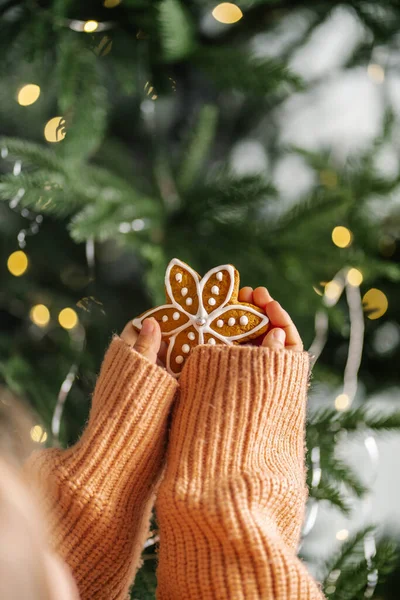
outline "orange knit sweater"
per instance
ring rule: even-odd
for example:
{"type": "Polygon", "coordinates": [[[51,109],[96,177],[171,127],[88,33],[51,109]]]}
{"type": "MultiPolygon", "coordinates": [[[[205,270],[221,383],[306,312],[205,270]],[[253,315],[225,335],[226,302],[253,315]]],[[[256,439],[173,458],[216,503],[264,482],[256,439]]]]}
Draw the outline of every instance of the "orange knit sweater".
{"type": "Polygon", "coordinates": [[[150,514],[154,501],[160,530],[157,599],[162,600],[322,600],[323,594],[296,554],[307,494],[305,483],[304,448],[305,415],[309,360],[306,352],[277,351],[251,346],[198,346],[192,352],[183,370],[179,384],[167,372],[140,355],[119,338],[115,336],[106,354],[94,393],[89,421],[79,441],[67,450],[49,449],[33,452],[26,469],[45,492],[45,503],[52,546],[72,568],[82,600],[125,600],[139,564],[142,548],[148,534],[150,514]],[[169,432],[166,427],[178,387],[169,432]]]}

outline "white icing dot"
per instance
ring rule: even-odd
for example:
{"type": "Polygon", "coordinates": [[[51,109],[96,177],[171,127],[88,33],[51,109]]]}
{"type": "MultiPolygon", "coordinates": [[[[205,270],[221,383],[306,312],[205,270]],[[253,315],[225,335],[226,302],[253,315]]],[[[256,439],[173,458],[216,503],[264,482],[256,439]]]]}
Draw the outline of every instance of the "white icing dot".
{"type": "Polygon", "coordinates": [[[163,315],[162,320],[164,322],[168,321],[168,315],[163,315]]]}
{"type": "Polygon", "coordinates": [[[174,312],[173,314],[173,318],[174,320],[178,320],[180,318],[180,314],[178,312],[174,312]]]}
{"type": "Polygon", "coordinates": [[[219,319],[216,324],[217,326],[217,327],[221,328],[224,324],[224,321],[221,319],[219,319]]]}
{"type": "Polygon", "coordinates": [[[175,278],[177,282],[181,282],[182,280],[182,275],[181,273],[177,273],[175,276],[175,278]]]}
{"type": "Polygon", "coordinates": [[[185,353],[189,353],[190,349],[190,346],[188,344],[184,344],[182,347],[182,351],[185,353]]]}
{"type": "Polygon", "coordinates": [[[212,285],[211,292],[212,294],[217,295],[219,294],[219,287],[215,285],[213,287],[212,285]]]}
{"type": "Polygon", "coordinates": [[[215,298],[209,298],[208,303],[209,305],[213,306],[217,303],[216,302],[215,298]]]}
{"type": "Polygon", "coordinates": [[[190,306],[190,304],[191,306],[193,302],[192,298],[188,297],[186,300],[186,305],[190,306]]]}
{"type": "Polygon", "coordinates": [[[179,355],[177,355],[175,361],[176,359],[176,363],[180,364],[182,363],[184,359],[183,356],[179,355]]]}
{"type": "Polygon", "coordinates": [[[186,296],[188,292],[188,288],[184,287],[185,288],[182,288],[181,292],[182,296],[186,296]]]}
{"type": "Polygon", "coordinates": [[[191,340],[195,340],[195,333],[193,332],[189,332],[188,334],[188,338],[191,340]]]}
{"type": "Polygon", "coordinates": [[[208,344],[213,345],[217,344],[216,343],[216,340],[213,338],[209,338],[208,340],[208,344]]]}
{"type": "Polygon", "coordinates": [[[230,326],[231,326],[235,325],[236,321],[236,319],[232,317],[230,319],[229,317],[228,324],[230,326]]]}
{"type": "Polygon", "coordinates": [[[248,317],[244,315],[240,317],[240,325],[244,326],[248,324],[248,317]]]}
{"type": "Polygon", "coordinates": [[[218,281],[222,281],[223,277],[223,273],[222,272],[218,272],[216,275],[216,277],[218,281]]]}

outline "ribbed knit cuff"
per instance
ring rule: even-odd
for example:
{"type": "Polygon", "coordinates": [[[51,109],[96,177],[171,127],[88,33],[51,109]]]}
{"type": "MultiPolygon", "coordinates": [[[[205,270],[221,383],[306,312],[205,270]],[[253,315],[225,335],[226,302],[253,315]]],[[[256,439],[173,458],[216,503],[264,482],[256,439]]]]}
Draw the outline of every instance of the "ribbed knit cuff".
{"type": "Polygon", "coordinates": [[[174,419],[170,437],[169,476],[201,481],[214,480],[247,470],[253,471],[259,469],[291,476],[299,480],[301,486],[304,482],[304,435],[306,400],[309,366],[308,353],[285,350],[278,351],[252,346],[211,346],[201,345],[193,350],[183,370],[180,380],[181,394],[174,411],[174,419]]]}
{"type": "Polygon", "coordinates": [[[81,438],[75,445],[60,454],[60,470],[66,472],[69,480],[74,482],[77,487],[84,487],[95,495],[101,494],[103,500],[125,487],[128,495],[130,486],[136,486],[140,477],[144,477],[144,488],[151,484],[155,472],[159,472],[160,460],[165,444],[167,418],[178,386],[177,381],[166,371],[137,352],[119,337],[115,336],[112,341],[104,359],[93,396],[89,421],[81,438]]]}

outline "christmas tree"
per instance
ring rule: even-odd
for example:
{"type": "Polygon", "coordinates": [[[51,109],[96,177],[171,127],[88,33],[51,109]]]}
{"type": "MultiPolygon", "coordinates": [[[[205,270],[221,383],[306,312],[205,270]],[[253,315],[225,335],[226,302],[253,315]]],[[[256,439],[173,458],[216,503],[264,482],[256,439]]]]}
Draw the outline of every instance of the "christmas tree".
{"type": "MultiPolygon", "coordinates": [[[[2,238],[0,364],[3,385],[30,402],[39,417],[31,436],[38,444],[67,446],[78,439],[88,414],[89,401],[104,350],[113,331],[120,331],[129,319],[164,300],[163,277],[170,258],[179,257],[201,273],[219,264],[232,263],[240,270],[243,285],[266,285],[294,318],[314,363],[307,434],[310,497],[300,552],[323,584],[327,599],[392,598],[383,581],[396,565],[395,541],[377,535],[374,514],[367,514],[364,529],[338,532],[339,548],[326,563],[307,550],[321,506],[328,504],[349,515],[371,492],[358,473],[336,451],[344,436],[356,434],[364,440],[371,472],[377,469],[376,436],[380,431],[400,429],[400,413],[370,410],[370,396],[398,384],[399,340],[398,266],[400,221],[395,200],[400,178],[397,160],[398,107],[395,76],[400,9],[395,1],[299,2],[295,0],[254,0],[217,4],[202,0],[105,0],[101,2],[0,0],[1,81],[0,142],[0,225],[2,238]],[[333,75],[363,80],[377,105],[375,120],[358,146],[351,138],[358,124],[346,123],[350,140],[321,133],[305,111],[332,82],[333,75]],[[317,47],[334,27],[347,27],[352,43],[333,52],[336,61],[322,60],[317,47]],[[303,133],[291,135],[296,113],[304,120],[303,133]]],[[[132,598],[154,598],[156,584],[157,518],[143,553],[143,562],[132,591],[132,598]]],[[[329,104],[328,119],[333,125],[346,108],[329,104]]]]}

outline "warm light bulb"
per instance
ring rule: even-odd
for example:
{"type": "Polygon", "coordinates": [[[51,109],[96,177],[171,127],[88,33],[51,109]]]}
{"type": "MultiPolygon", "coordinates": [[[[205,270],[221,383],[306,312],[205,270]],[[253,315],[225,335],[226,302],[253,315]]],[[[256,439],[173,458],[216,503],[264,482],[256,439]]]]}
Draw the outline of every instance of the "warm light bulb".
{"type": "Polygon", "coordinates": [[[361,272],[357,269],[353,268],[350,268],[347,274],[347,280],[350,285],[355,286],[360,286],[363,280],[363,276],[361,272]]]}
{"type": "Polygon", "coordinates": [[[224,24],[232,24],[238,22],[243,16],[241,9],[237,5],[228,2],[224,2],[216,6],[212,12],[213,17],[218,21],[224,24]]]}
{"type": "Polygon", "coordinates": [[[370,313],[366,316],[371,320],[379,319],[387,310],[388,306],[388,300],[385,294],[381,290],[374,288],[369,289],[362,299],[364,310],[370,313]]]}
{"type": "Polygon", "coordinates": [[[97,30],[99,25],[99,24],[97,21],[93,20],[89,20],[87,21],[86,21],[83,27],[83,30],[88,33],[91,33],[97,30]]]}
{"type": "Polygon", "coordinates": [[[47,307],[41,303],[37,305],[33,306],[30,312],[30,318],[34,324],[40,327],[45,327],[49,323],[50,319],[50,313],[47,307]]]}
{"type": "Polygon", "coordinates": [[[121,3],[121,0],[104,0],[103,5],[104,7],[109,8],[113,8],[117,6],[121,3]]]}
{"type": "Polygon", "coordinates": [[[18,91],[17,102],[22,106],[28,106],[36,102],[40,95],[40,87],[35,84],[26,84],[18,91]]]}
{"type": "Polygon", "coordinates": [[[78,317],[76,312],[71,308],[66,308],[61,310],[58,316],[58,320],[60,324],[64,329],[71,330],[77,325],[78,321],[78,317]]]}
{"type": "Polygon", "coordinates": [[[343,393],[343,394],[338,395],[335,400],[335,407],[337,411],[345,410],[349,407],[350,403],[350,399],[348,395],[343,393]]]}
{"type": "Polygon", "coordinates": [[[339,530],[336,534],[336,539],[342,541],[348,539],[349,535],[349,531],[346,529],[341,529],[343,530],[339,530]]]}
{"type": "Polygon", "coordinates": [[[30,429],[30,434],[32,441],[40,443],[44,443],[47,439],[47,434],[45,430],[39,425],[36,425],[30,429]]]}
{"type": "Polygon", "coordinates": [[[335,245],[341,248],[347,247],[351,244],[352,240],[352,235],[351,231],[347,228],[342,226],[338,226],[333,229],[332,234],[332,240],[335,245]]]}
{"type": "Polygon", "coordinates": [[[64,118],[62,116],[54,117],[47,122],[44,131],[44,136],[47,141],[54,143],[59,142],[64,139],[65,135],[66,135],[64,118]]]}
{"type": "Polygon", "coordinates": [[[331,299],[329,300],[334,300],[338,298],[342,290],[340,284],[335,281],[331,281],[326,284],[324,292],[327,298],[331,299]]]}
{"type": "Polygon", "coordinates": [[[368,65],[367,72],[369,77],[373,82],[377,84],[381,84],[384,82],[385,78],[385,72],[382,66],[378,64],[376,64],[372,63],[368,65]]]}
{"type": "Polygon", "coordinates": [[[10,273],[15,276],[18,277],[24,274],[28,267],[28,259],[26,254],[22,251],[16,251],[10,255],[7,262],[7,266],[10,273]]]}

